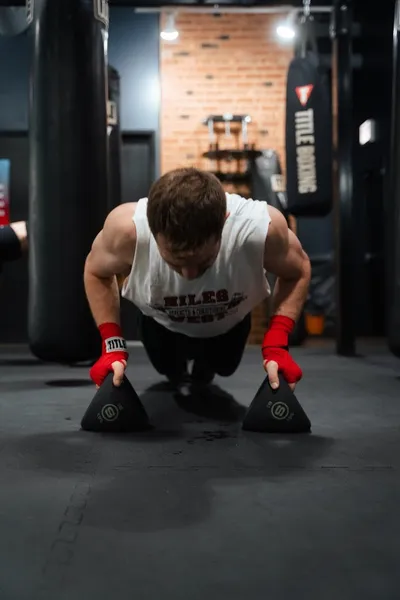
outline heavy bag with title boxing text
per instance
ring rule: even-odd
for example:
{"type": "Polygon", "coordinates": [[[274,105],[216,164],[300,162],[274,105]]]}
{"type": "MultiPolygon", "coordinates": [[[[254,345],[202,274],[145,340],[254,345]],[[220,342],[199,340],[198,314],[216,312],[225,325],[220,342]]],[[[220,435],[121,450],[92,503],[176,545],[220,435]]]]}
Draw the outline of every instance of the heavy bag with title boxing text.
{"type": "Polygon", "coordinates": [[[286,136],[286,157],[288,210],[292,215],[313,217],[324,216],[330,213],[332,206],[332,115],[328,79],[320,72],[317,55],[313,52],[308,52],[303,56],[294,58],[289,67],[287,83],[286,136]]]}
{"type": "Polygon", "coordinates": [[[93,241],[102,227],[107,214],[108,193],[107,94],[105,33],[108,26],[108,5],[106,0],[41,0],[36,7],[34,18],[34,45],[30,117],[30,207],[29,298],[28,327],[30,348],[34,355],[43,360],[64,363],[73,363],[92,360],[101,353],[101,341],[87,301],[84,285],[84,265],[93,241]]]}

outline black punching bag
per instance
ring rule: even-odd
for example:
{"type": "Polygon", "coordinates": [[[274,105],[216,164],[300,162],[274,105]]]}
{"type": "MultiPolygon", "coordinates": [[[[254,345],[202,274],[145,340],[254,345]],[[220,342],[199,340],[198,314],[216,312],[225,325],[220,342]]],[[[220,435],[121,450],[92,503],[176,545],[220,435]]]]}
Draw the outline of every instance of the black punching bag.
{"type": "Polygon", "coordinates": [[[122,200],[121,159],[122,140],[120,122],[120,76],[116,69],[109,65],[108,68],[108,125],[109,147],[109,210],[111,210],[120,204],[122,200]]]}
{"type": "Polygon", "coordinates": [[[108,5],[106,1],[80,0],[41,0],[36,6],[34,17],[34,48],[30,116],[30,207],[29,230],[30,241],[29,266],[29,339],[31,351],[40,359],[63,363],[72,363],[91,360],[101,352],[100,339],[89,309],[83,282],[84,264],[94,238],[101,229],[107,214],[108,191],[107,160],[108,149],[107,130],[107,83],[105,37],[108,24],[108,5]]]}
{"type": "Polygon", "coordinates": [[[270,205],[278,209],[288,220],[287,201],[286,191],[279,157],[275,150],[269,149],[261,150],[259,155],[255,159],[250,161],[251,187],[252,198],[261,201],[265,201],[270,205]]]}
{"type": "Polygon", "coordinates": [[[393,70],[392,103],[391,152],[391,161],[389,170],[390,176],[387,204],[386,262],[387,284],[387,331],[389,348],[395,356],[400,357],[400,0],[396,1],[393,36],[393,70]]]}
{"type": "Polygon", "coordinates": [[[303,45],[300,55],[294,58],[289,67],[287,82],[286,107],[286,164],[288,209],[291,215],[312,217],[325,216],[331,212],[333,200],[332,184],[333,180],[332,169],[333,143],[332,115],[329,84],[326,73],[322,72],[319,62],[313,28],[311,21],[307,20],[300,29],[303,45]],[[313,41],[313,48],[308,50],[308,43],[313,41]]]}
{"type": "MultiPolygon", "coordinates": [[[[254,199],[264,201],[281,212],[289,225],[289,214],[287,208],[287,198],[279,155],[273,149],[267,149],[261,151],[259,156],[250,162],[251,184],[252,195],[254,199]]],[[[289,343],[291,347],[302,345],[307,336],[304,312],[302,312],[296,324],[295,329],[289,337],[289,343]]],[[[275,285],[276,277],[269,273],[268,278],[269,282],[272,287],[275,285]]]]}

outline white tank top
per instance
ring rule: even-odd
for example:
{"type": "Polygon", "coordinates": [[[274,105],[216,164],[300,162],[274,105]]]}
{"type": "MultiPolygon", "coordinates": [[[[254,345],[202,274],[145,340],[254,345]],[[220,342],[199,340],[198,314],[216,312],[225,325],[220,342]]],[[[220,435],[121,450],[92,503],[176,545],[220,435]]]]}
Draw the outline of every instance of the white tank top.
{"type": "Polygon", "coordinates": [[[137,243],[132,269],[122,288],[122,296],[135,304],[138,309],[172,331],[182,333],[192,337],[213,337],[227,332],[237,324],[271,293],[263,265],[264,250],[270,219],[267,202],[248,199],[232,194],[226,194],[228,217],[224,226],[220,250],[215,262],[202,276],[194,280],[187,280],[172,269],[161,257],[157,245],[148,225],[147,214],[147,198],[139,199],[133,219],[137,232],[137,243]]]}

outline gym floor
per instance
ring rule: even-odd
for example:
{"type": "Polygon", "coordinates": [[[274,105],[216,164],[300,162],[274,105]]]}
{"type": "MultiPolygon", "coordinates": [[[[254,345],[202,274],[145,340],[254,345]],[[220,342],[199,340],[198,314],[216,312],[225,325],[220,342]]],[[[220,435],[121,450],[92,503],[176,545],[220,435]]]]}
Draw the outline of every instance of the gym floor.
{"type": "Polygon", "coordinates": [[[224,391],[201,403],[185,399],[179,406],[148,362],[142,347],[133,348],[127,375],[141,397],[155,429],[144,434],[102,435],[80,431],[80,421],[95,392],[88,384],[88,369],[38,363],[25,348],[1,347],[0,352],[0,479],[0,600],[133,600],[265,599],[278,600],[399,600],[400,519],[399,514],[400,488],[400,363],[380,344],[360,344],[358,359],[337,357],[330,342],[324,347],[306,347],[292,351],[306,373],[296,395],[313,423],[312,434],[287,436],[242,432],[240,420],[263,379],[258,348],[248,348],[241,367],[232,378],[216,381],[224,391]]]}

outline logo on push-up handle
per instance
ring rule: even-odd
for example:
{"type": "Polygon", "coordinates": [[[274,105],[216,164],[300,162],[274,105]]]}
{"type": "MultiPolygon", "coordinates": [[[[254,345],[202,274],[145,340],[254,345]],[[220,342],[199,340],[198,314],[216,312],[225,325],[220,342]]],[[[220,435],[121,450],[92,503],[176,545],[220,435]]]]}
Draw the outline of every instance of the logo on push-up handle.
{"type": "Polygon", "coordinates": [[[286,419],[289,415],[290,411],[288,406],[285,403],[281,402],[275,402],[271,408],[271,413],[274,418],[278,420],[282,420],[286,419]]]}
{"type": "Polygon", "coordinates": [[[118,419],[120,412],[117,406],[113,404],[108,404],[103,407],[101,411],[101,418],[108,422],[112,422],[118,419]]]}

